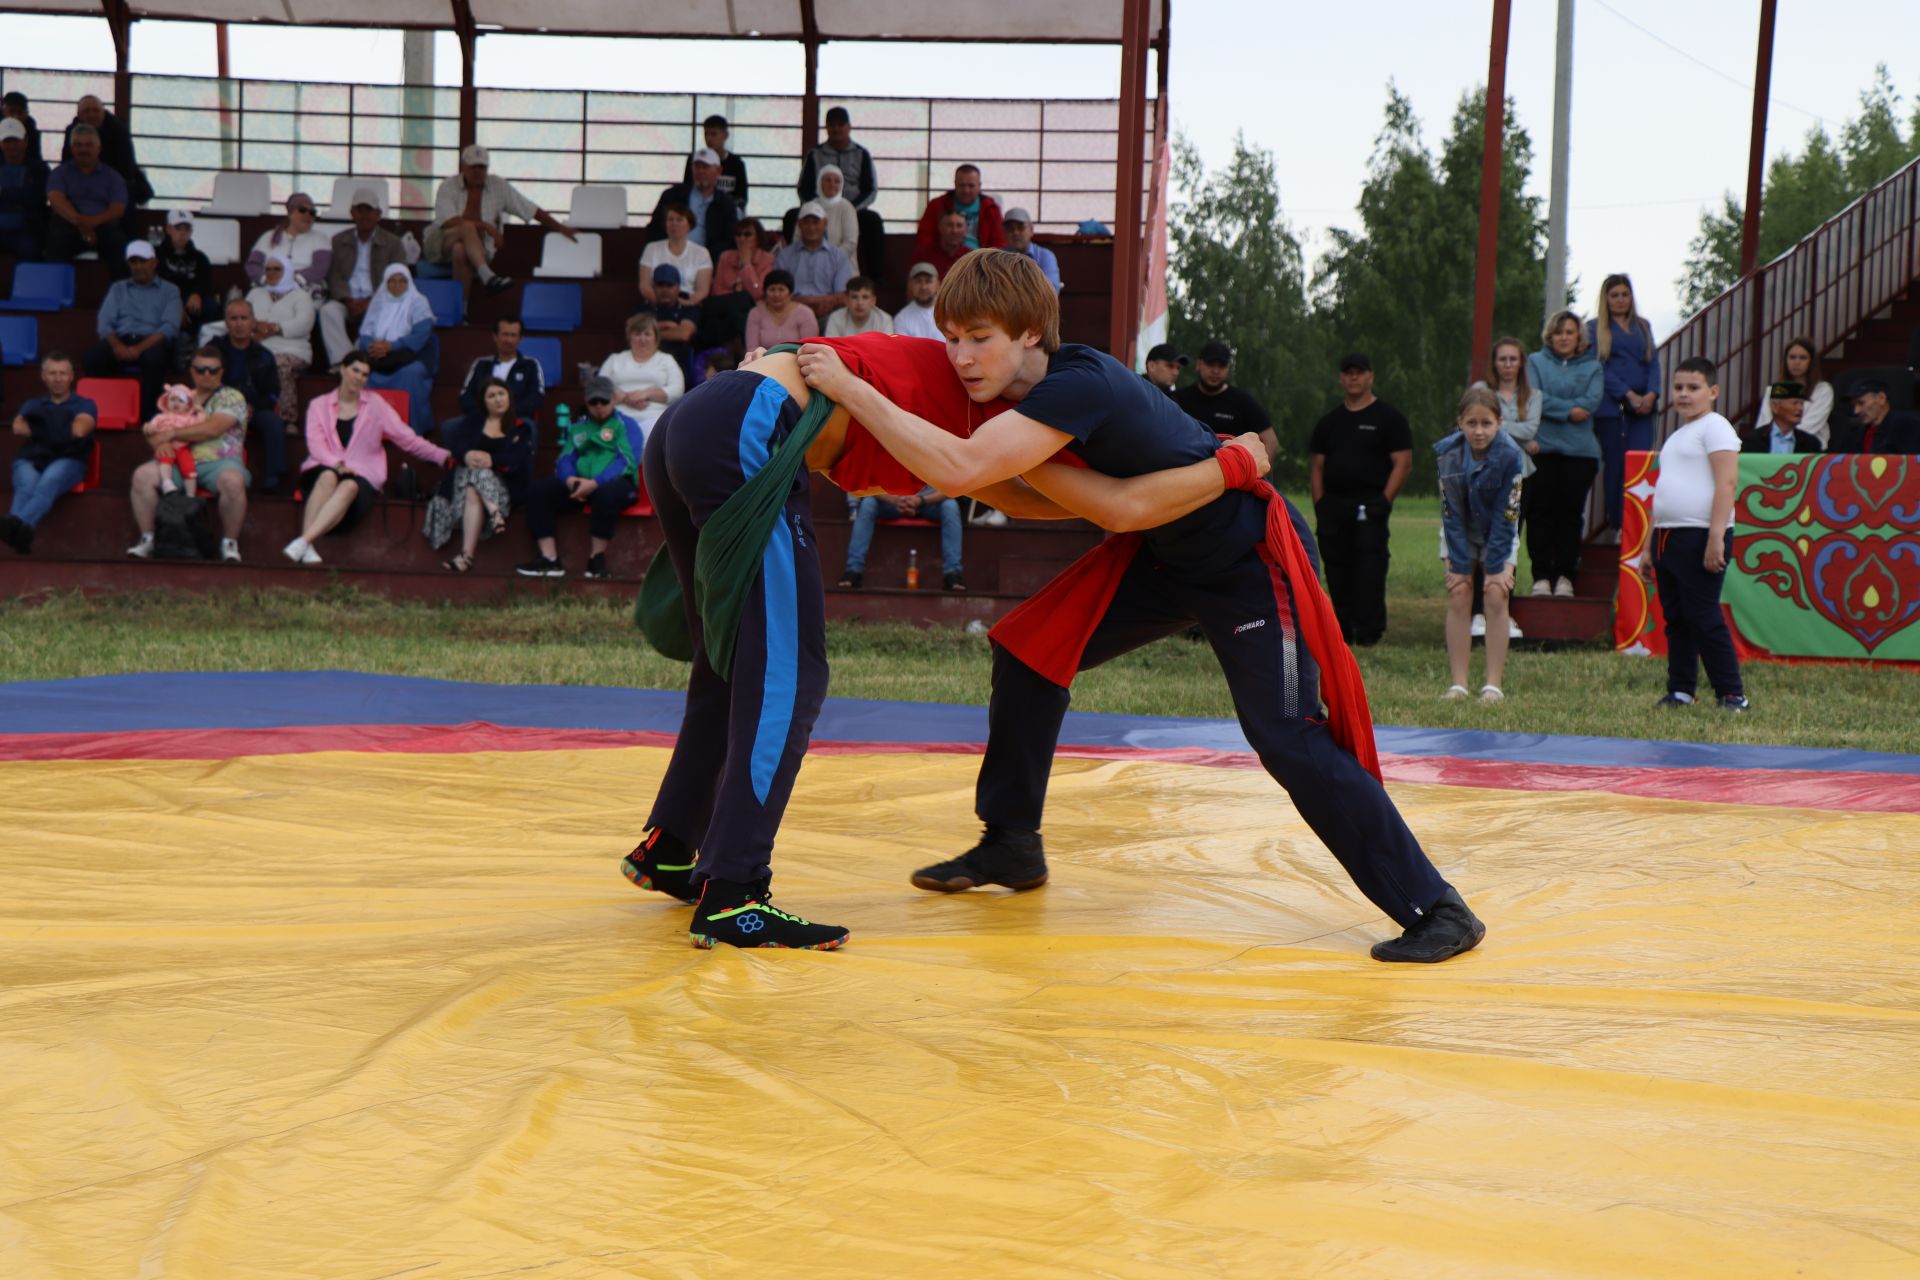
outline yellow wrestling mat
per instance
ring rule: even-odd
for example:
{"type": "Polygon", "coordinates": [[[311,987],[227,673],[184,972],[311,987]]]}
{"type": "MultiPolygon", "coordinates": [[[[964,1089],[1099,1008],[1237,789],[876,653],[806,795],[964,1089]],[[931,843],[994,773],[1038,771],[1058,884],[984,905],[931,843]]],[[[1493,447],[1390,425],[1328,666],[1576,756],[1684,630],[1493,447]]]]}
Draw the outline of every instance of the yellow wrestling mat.
{"type": "Polygon", "coordinates": [[[667,755],[645,749],[0,763],[0,1270],[6,1277],[968,1277],[1912,1277],[1920,1274],[1919,817],[1396,783],[1395,800],[1491,930],[1482,950],[1436,968],[1377,965],[1365,948],[1394,930],[1355,892],[1264,774],[1241,769],[1064,759],[1056,763],[1047,834],[1055,881],[1042,892],[931,897],[906,886],[908,870],[970,844],[974,756],[830,754],[805,764],[775,864],[781,900],[854,931],[840,954],[690,949],[684,909],[617,874],[667,755]]]}

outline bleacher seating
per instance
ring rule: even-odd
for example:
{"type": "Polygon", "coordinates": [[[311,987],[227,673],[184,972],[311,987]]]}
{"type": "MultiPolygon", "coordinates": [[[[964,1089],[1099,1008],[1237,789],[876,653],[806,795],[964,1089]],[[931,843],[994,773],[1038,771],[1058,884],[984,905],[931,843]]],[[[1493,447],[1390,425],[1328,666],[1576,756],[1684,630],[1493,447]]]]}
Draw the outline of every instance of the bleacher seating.
{"type": "Polygon", "coordinates": [[[240,225],[238,221],[228,218],[196,218],[193,230],[194,243],[215,267],[232,265],[243,261],[240,225]]]}
{"type": "Polygon", "coordinates": [[[354,193],[363,188],[372,190],[378,198],[378,206],[384,215],[393,206],[389,179],[383,178],[371,178],[344,176],[335,178],[331,200],[322,215],[326,219],[349,223],[354,193]]]}
{"type": "Polygon", "coordinates": [[[139,426],[142,421],[139,381],[131,378],[80,378],[75,389],[76,394],[93,401],[97,409],[96,430],[123,431],[139,426]]]}
{"type": "Polygon", "coordinates": [[[39,322],[33,315],[0,315],[0,364],[7,366],[22,366],[36,363],[39,355],[39,322]]]}
{"type": "Polygon", "coordinates": [[[594,232],[580,232],[574,242],[557,233],[548,232],[544,239],[541,262],[532,273],[538,278],[592,279],[600,276],[602,260],[602,237],[594,232]]]}
{"type": "Polygon", "coordinates": [[[0,301],[0,311],[57,312],[74,306],[76,294],[76,275],[72,264],[21,262],[15,268],[10,297],[0,301]]]}
{"type": "Polygon", "coordinates": [[[465,290],[456,282],[449,279],[421,278],[416,280],[416,287],[432,306],[437,327],[450,328],[459,326],[465,320],[465,290]]]}
{"type": "Polygon", "coordinates": [[[626,227],[628,210],[627,195],[625,187],[584,185],[573,187],[567,223],[577,230],[619,229],[626,227]]]}
{"type": "Polygon", "coordinates": [[[400,418],[404,422],[408,421],[410,409],[410,396],[406,391],[392,388],[379,388],[369,387],[367,393],[387,403],[400,418]]]}
{"type": "Polygon", "coordinates": [[[233,217],[266,215],[273,209],[270,176],[264,173],[225,171],[216,173],[211,200],[201,213],[233,217]]]}
{"type": "Polygon", "coordinates": [[[564,357],[560,340],[552,337],[531,336],[523,338],[520,348],[522,354],[536,360],[540,365],[550,401],[555,399],[560,389],[565,385],[564,374],[564,357]]]}
{"type": "Polygon", "coordinates": [[[524,288],[520,314],[525,330],[552,333],[572,333],[581,326],[583,304],[582,289],[577,283],[528,283],[524,288]]]}

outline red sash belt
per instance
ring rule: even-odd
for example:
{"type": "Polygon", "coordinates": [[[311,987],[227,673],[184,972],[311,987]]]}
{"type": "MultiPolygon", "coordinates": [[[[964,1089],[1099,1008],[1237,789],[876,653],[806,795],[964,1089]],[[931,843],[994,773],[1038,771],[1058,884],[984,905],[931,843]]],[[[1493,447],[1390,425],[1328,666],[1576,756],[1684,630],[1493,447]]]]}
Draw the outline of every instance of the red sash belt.
{"type": "MultiPolygon", "coordinates": [[[[1240,447],[1224,447],[1217,454],[1229,488],[1244,489],[1267,503],[1265,534],[1258,553],[1290,586],[1304,641],[1320,670],[1321,692],[1329,711],[1329,728],[1336,742],[1378,779],[1381,775],[1369,707],[1360,671],[1279,493],[1257,475],[1251,457],[1240,447]]],[[[1070,687],[1090,638],[1107,611],[1123,577],[1143,543],[1138,533],[1114,535],[1065,569],[1043,589],[1007,614],[991,631],[989,637],[1042,676],[1061,687],[1070,687]]]]}

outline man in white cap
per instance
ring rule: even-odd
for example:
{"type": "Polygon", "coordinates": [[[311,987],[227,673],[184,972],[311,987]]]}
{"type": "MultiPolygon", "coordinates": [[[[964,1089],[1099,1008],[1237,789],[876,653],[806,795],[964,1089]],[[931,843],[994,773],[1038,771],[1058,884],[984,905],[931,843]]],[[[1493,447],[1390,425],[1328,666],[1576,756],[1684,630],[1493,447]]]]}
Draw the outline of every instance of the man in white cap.
{"type": "Polygon", "coordinates": [[[335,365],[354,347],[349,327],[356,329],[367,311],[375,289],[390,264],[404,261],[404,248],[398,236],[380,225],[382,214],[379,195],[371,188],[362,187],[354,192],[349,212],[354,226],[333,236],[327,279],[328,301],[320,307],[319,322],[330,366],[335,365]]]}
{"type": "Polygon", "coordinates": [[[794,276],[794,300],[814,311],[816,317],[824,317],[847,302],[847,284],[853,273],[851,261],[846,254],[826,240],[826,212],[820,202],[809,200],[800,207],[796,224],[798,240],[775,253],[776,266],[794,276]]]}
{"type": "Polygon", "coordinates": [[[893,318],[895,335],[927,338],[944,342],[944,336],[934,318],[933,300],[936,294],[940,277],[938,269],[930,263],[920,262],[913,265],[908,274],[907,288],[908,302],[900,308],[893,318]]]}
{"type": "MultiPolygon", "coordinates": [[[[749,184],[744,160],[740,155],[729,150],[730,124],[724,115],[713,114],[703,121],[704,150],[711,152],[718,165],[716,188],[731,200],[738,215],[744,217],[748,208],[749,184]]],[[[693,160],[690,156],[683,171],[682,185],[694,186],[693,160]]],[[[716,258],[727,246],[709,247],[716,258]]]]}
{"type": "Polygon", "coordinates": [[[1063,286],[1056,255],[1049,249],[1033,242],[1032,216],[1024,208],[1016,206],[1006,211],[1002,221],[1007,250],[1024,255],[1034,260],[1057,293],[1061,291],[1063,286]]]}
{"type": "Polygon", "coordinates": [[[95,377],[119,376],[130,367],[141,380],[143,413],[154,412],[162,388],[173,365],[171,345],[178,336],[182,304],[181,294],[174,284],[158,278],[158,264],[153,246],[138,239],[124,248],[124,263],[129,278],[117,280],[110,287],[97,314],[96,330],[100,340],[82,356],[85,374],[95,377]]]}
{"type": "Polygon", "coordinates": [[[461,150],[459,172],[443,181],[436,195],[433,222],[427,229],[422,247],[422,260],[450,267],[464,290],[476,276],[489,293],[500,293],[512,285],[512,278],[492,271],[490,260],[504,238],[504,215],[511,214],[576,241],[577,233],[529,200],[502,177],[490,173],[490,155],[485,147],[472,143],[461,150]]]}
{"type": "Polygon", "coordinates": [[[39,258],[46,225],[48,166],[29,148],[26,127],[20,119],[0,117],[0,250],[25,261],[39,258]]]}
{"type": "Polygon", "coordinates": [[[183,305],[181,327],[188,350],[178,353],[182,360],[189,354],[200,325],[218,316],[207,312],[209,303],[218,304],[213,293],[212,268],[209,258],[193,243],[194,218],[190,211],[177,209],[167,213],[165,238],[155,246],[160,278],[173,283],[182,295],[183,305]]]}
{"type": "Polygon", "coordinates": [[[702,147],[693,153],[689,161],[690,180],[666,188],[657,202],[646,231],[646,243],[650,244],[669,237],[665,216],[670,209],[682,208],[692,216],[688,240],[703,247],[714,260],[731,247],[734,228],[740,216],[734,202],[719,187],[722,164],[720,156],[712,148],[702,147]]]}

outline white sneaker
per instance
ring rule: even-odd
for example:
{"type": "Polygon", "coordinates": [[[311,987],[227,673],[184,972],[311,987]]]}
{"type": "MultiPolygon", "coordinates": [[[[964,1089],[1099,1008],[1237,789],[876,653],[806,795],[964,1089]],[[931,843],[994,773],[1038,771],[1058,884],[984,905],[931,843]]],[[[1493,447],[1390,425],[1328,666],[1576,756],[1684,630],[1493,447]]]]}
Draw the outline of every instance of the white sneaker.
{"type": "Polygon", "coordinates": [[[1472,618],[1470,625],[1470,638],[1480,638],[1486,636],[1486,620],[1484,614],[1475,613],[1472,618]]]}
{"type": "Polygon", "coordinates": [[[241,564],[241,557],[237,540],[230,538],[222,538],[220,545],[220,557],[223,563],[241,564]]]}
{"type": "Polygon", "coordinates": [[[1003,526],[1007,524],[1008,518],[1004,513],[996,509],[983,508],[973,514],[970,520],[971,524],[983,526],[1003,526]]]}
{"type": "Polygon", "coordinates": [[[1466,699],[1471,696],[1468,689],[1463,686],[1455,684],[1450,686],[1441,696],[1443,700],[1457,701],[1466,699]]]}
{"type": "Polygon", "coordinates": [[[1570,598],[1575,595],[1574,585],[1571,579],[1566,577],[1559,577],[1555,583],[1552,594],[1557,597],[1570,598]]]}
{"type": "Polygon", "coordinates": [[[1535,597],[1546,597],[1551,595],[1553,584],[1549,579],[1537,579],[1532,583],[1531,595],[1535,597]]]}
{"type": "Polygon", "coordinates": [[[1517,623],[1510,618],[1508,625],[1508,633],[1509,639],[1519,639],[1524,638],[1524,633],[1517,623]]]}
{"type": "Polygon", "coordinates": [[[1504,701],[1504,694],[1497,686],[1485,685],[1480,692],[1479,699],[1484,703],[1498,703],[1504,701]]]}
{"type": "Polygon", "coordinates": [[[314,565],[322,563],[322,559],[314,548],[309,544],[304,547],[300,560],[301,564],[314,565]]]}
{"type": "Polygon", "coordinates": [[[283,548],[283,555],[291,561],[298,563],[302,561],[304,553],[310,548],[303,537],[297,536],[283,548]]]}
{"type": "Polygon", "coordinates": [[[127,556],[143,559],[150,559],[154,551],[154,534],[141,534],[138,541],[126,551],[127,556]]]}

